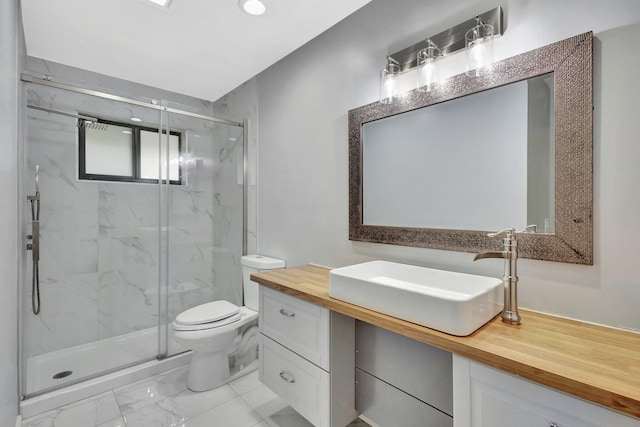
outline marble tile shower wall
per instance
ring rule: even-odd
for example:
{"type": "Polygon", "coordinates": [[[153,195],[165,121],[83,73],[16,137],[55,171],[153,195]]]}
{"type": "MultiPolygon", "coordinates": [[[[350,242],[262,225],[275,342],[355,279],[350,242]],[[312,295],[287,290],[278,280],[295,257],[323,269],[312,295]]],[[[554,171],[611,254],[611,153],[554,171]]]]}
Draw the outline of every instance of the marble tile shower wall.
{"type": "MultiPolygon", "coordinates": [[[[157,185],[126,183],[89,182],[77,180],[77,129],[74,119],[28,109],[25,149],[27,169],[25,186],[28,194],[34,193],[33,175],[36,165],[40,165],[41,219],[41,249],[40,274],[42,311],[39,316],[30,315],[31,291],[27,285],[24,291],[25,331],[24,338],[27,357],[156,326],[158,321],[159,243],[159,191],[157,185]]],[[[242,130],[174,115],[170,119],[172,128],[183,131],[187,148],[183,173],[186,185],[169,187],[169,227],[162,227],[163,235],[169,238],[169,315],[171,320],[180,312],[194,305],[214,299],[222,298],[242,304],[240,258],[242,251],[242,130]]],[[[79,111],[111,119],[128,120],[134,113],[131,106],[28,84],[28,103],[66,111],[79,111]]],[[[158,112],[140,110],[134,112],[148,123],[158,122],[158,112]]],[[[30,284],[30,261],[27,261],[27,277],[30,284]]]]}

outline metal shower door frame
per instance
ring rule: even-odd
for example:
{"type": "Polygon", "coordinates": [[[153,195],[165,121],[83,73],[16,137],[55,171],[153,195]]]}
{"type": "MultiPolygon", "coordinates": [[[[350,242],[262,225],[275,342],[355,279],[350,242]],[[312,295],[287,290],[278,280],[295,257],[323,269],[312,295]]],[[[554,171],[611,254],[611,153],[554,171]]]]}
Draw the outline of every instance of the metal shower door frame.
{"type": "MultiPolygon", "coordinates": [[[[166,143],[168,147],[170,131],[170,114],[176,114],[241,128],[243,129],[243,198],[242,202],[243,222],[242,255],[247,254],[247,217],[248,195],[247,185],[248,167],[248,133],[249,123],[248,119],[244,119],[242,123],[200,114],[168,106],[169,101],[152,99],[150,103],[55,81],[49,76],[38,78],[23,72],[20,81],[73,92],[147,108],[159,111],[160,116],[159,127],[159,142],[162,143],[162,136],[166,134],[166,143]]],[[[170,205],[168,200],[169,194],[169,179],[164,184],[160,178],[158,187],[159,195],[158,207],[159,223],[158,229],[160,260],[158,268],[159,277],[158,308],[158,348],[157,359],[162,359],[168,356],[168,332],[169,303],[168,299],[169,257],[169,231],[170,205]]],[[[26,398],[26,362],[23,347],[23,307],[22,292],[18,291],[19,329],[18,364],[19,371],[18,392],[21,401],[26,398]]],[[[24,158],[24,146],[26,139],[26,115],[22,114],[21,119],[20,155],[24,158]]],[[[20,261],[20,275],[18,285],[23,287],[26,276],[26,263],[20,261]]],[[[18,200],[20,218],[24,217],[24,209],[18,200]]],[[[19,191],[18,198],[23,197],[23,192],[19,191]]],[[[19,186],[24,187],[24,182],[20,182],[19,186]]],[[[170,150],[166,149],[167,158],[170,150]]],[[[93,377],[82,378],[83,381],[93,377]]],[[[21,239],[24,233],[21,229],[21,239]]],[[[24,180],[21,174],[20,180],[24,180]]],[[[63,111],[59,113],[66,115],[63,111]]],[[[96,376],[105,374],[101,373],[96,376]]]]}

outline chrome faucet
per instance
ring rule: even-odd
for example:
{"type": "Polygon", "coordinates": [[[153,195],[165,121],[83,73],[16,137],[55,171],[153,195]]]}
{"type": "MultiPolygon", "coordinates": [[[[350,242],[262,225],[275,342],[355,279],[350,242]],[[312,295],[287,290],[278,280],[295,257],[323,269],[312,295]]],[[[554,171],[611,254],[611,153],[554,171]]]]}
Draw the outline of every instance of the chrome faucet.
{"type": "MultiPolygon", "coordinates": [[[[503,251],[497,251],[483,252],[479,253],[474,257],[474,261],[486,258],[504,258],[504,272],[503,276],[504,296],[504,304],[503,311],[501,315],[503,322],[513,325],[517,325],[521,323],[521,318],[518,312],[517,295],[517,286],[518,278],[517,273],[518,243],[515,228],[508,228],[496,233],[489,233],[487,237],[497,237],[504,236],[503,241],[503,251]]],[[[536,225],[531,225],[526,227],[523,232],[527,232],[531,228],[535,229],[536,225]]]]}

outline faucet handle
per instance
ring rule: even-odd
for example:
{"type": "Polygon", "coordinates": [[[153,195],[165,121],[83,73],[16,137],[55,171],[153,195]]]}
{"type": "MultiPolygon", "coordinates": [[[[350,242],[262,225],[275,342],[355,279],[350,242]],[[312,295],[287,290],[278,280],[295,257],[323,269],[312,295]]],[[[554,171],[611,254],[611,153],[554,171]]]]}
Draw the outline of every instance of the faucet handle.
{"type": "Polygon", "coordinates": [[[514,228],[507,228],[498,232],[492,233],[488,233],[487,236],[490,237],[499,237],[504,235],[508,237],[513,236],[516,232],[514,228]]]}

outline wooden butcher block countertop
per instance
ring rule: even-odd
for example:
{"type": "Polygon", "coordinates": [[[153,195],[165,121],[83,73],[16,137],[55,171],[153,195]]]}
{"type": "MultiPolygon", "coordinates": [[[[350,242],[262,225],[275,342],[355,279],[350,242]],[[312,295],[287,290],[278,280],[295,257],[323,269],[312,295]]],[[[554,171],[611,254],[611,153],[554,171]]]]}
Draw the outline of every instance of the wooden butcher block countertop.
{"type": "Polygon", "coordinates": [[[313,265],[296,267],[257,273],[251,276],[257,283],[354,318],[501,370],[505,371],[640,419],[640,334],[524,310],[520,310],[523,324],[516,326],[506,325],[497,317],[466,338],[453,336],[329,297],[329,268],[313,265]]]}

